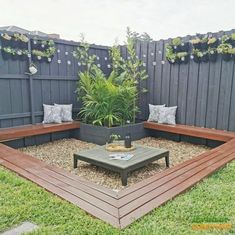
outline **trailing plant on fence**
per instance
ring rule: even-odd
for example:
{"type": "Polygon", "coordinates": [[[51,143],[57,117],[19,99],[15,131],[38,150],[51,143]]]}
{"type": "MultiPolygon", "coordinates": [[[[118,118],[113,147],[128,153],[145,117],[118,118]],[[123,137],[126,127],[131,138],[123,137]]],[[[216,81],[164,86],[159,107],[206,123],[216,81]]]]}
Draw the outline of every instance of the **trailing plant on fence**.
{"type": "MultiPolygon", "coordinates": [[[[11,36],[6,33],[1,34],[2,51],[3,59],[8,60],[6,59],[21,60],[26,60],[29,53],[28,49],[27,51],[29,39],[26,35],[17,33],[15,33],[11,36]]],[[[36,48],[34,43],[36,39],[32,39],[32,56],[33,60],[35,60],[51,62],[52,59],[56,51],[55,44],[53,40],[37,40],[37,47],[36,48]]]]}
{"type": "Polygon", "coordinates": [[[79,73],[79,80],[77,84],[77,89],[78,99],[82,101],[82,107],[79,114],[84,122],[96,125],[108,126],[108,127],[125,124],[131,120],[135,121],[135,115],[138,110],[136,103],[138,95],[138,91],[137,87],[139,80],[143,80],[147,79],[146,72],[141,69],[142,63],[136,58],[136,54],[134,48],[134,43],[132,39],[128,39],[127,47],[129,55],[129,59],[127,60],[122,59],[119,47],[114,45],[110,53],[113,63],[113,69],[109,76],[106,76],[102,71],[95,63],[95,55],[89,55],[89,45],[83,41],[80,45],[72,54],[83,64],[84,71],[79,73]]]}
{"type": "Polygon", "coordinates": [[[188,54],[189,48],[189,43],[187,42],[182,42],[182,41],[179,37],[177,38],[172,39],[171,43],[167,44],[166,47],[166,57],[168,61],[172,64],[177,63],[187,63],[189,59],[189,52],[188,54]]]}
{"type": "Polygon", "coordinates": [[[206,35],[202,37],[198,36],[190,40],[190,42],[193,48],[190,54],[189,50],[189,46],[188,42],[182,43],[182,40],[179,38],[172,39],[171,43],[166,45],[166,57],[168,61],[172,64],[177,63],[183,63],[181,62],[187,63],[189,60],[189,54],[191,58],[197,63],[204,62],[209,62],[207,61],[215,62],[218,54],[221,54],[223,60],[228,62],[231,58],[235,59],[234,51],[235,43],[235,33],[234,33],[230,35],[225,35],[221,37],[221,42],[219,45],[219,39],[215,37],[206,35]],[[184,48],[188,49],[187,54],[183,51],[183,47],[184,48]]]}

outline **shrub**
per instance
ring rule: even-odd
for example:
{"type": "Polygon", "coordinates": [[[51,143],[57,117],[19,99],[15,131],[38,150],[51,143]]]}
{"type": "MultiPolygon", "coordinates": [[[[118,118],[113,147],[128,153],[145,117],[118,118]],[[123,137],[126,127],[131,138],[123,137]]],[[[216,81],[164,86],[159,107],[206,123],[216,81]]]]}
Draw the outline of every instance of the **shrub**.
{"type": "MultiPolygon", "coordinates": [[[[128,38],[127,48],[129,60],[124,60],[121,56],[120,49],[118,46],[114,46],[110,51],[110,55],[112,59],[113,69],[109,76],[106,76],[98,66],[94,62],[96,57],[95,55],[89,56],[89,45],[83,41],[73,54],[81,63],[84,67],[84,71],[79,73],[79,80],[77,84],[77,89],[78,99],[82,101],[82,107],[79,114],[84,122],[108,127],[125,124],[131,120],[135,123],[135,116],[138,109],[137,104],[138,92],[137,85],[139,81],[147,79],[146,71],[142,68],[142,62],[137,58],[135,50],[134,40],[128,38]]],[[[141,89],[146,92],[145,88],[141,89]]]]}

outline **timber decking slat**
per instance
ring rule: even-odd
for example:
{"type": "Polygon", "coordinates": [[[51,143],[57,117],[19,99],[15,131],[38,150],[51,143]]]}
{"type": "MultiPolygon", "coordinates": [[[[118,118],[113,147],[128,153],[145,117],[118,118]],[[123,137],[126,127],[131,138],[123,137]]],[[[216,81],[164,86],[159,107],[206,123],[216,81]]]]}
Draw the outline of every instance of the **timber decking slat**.
{"type": "Polygon", "coordinates": [[[16,127],[6,128],[1,128],[0,131],[0,142],[22,138],[37,135],[47,134],[49,133],[63,131],[75,129],[80,128],[80,126],[79,122],[74,121],[74,122],[63,123],[59,124],[42,124],[28,125],[16,127]]]}
{"type": "Polygon", "coordinates": [[[37,176],[46,181],[49,182],[55,186],[56,186],[69,193],[70,193],[79,198],[94,206],[117,218],[118,216],[118,212],[117,208],[112,205],[105,202],[99,198],[98,198],[93,195],[91,195],[80,190],[68,184],[63,181],[61,181],[45,173],[44,169],[36,170],[32,168],[33,169],[27,169],[27,171],[28,171],[36,176],[37,176]]]}
{"type": "Polygon", "coordinates": [[[108,196],[112,198],[117,198],[117,193],[113,191],[112,190],[96,184],[88,181],[80,177],[65,171],[65,170],[62,169],[57,167],[48,165],[44,162],[36,158],[19,151],[7,146],[0,143],[0,157],[1,155],[1,151],[3,154],[3,151],[5,155],[12,156],[14,153],[14,156],[16,156],[20,154],[20,158],[32,163],[33,164],[31,165],[36,167],[38,165],[42,166],[42,165],[50,170],[51,170],[66,177],[76,181],[82,184],[86,187],[93,189],[93,193],[96,193],[97,191],[100,193],[104,194],[104,198],[106,196],[108,196]]]}
{"type": "Polygon", "coordinates": [[[43,168],[44,172],[50,176],[51,176],[68,184],[72,186],[90,194],[91,195],[96,195],[102,200],[116,207],[117,207],[117,203],[116,199],[109,196],[100,192],[100,191],[94,189],[89,187],[88,186],[70,178],[66,177],[65,176],[60,174],[55,171],[53,171],[47,168],[43,168]]]}
{"type": "Polygon", "coordinates": [[[13,164],[9,162],[6,161],[2,163],[2,165],[18,174],[23,177],[35,183],[50,192],[78,206],[92,215],[105,221],[111,224],[116,227],[119,227],[119,221],[118,219],[103,211],[93,206],[89,203],[78,198],[72,194],[69,193],[51,184],[46,181],[42,180],[34,175],[21,168],[16,166],[13,164]]]}
{"type": "MultiPolygon", "coordinates": [[[[167,191],[189,178],[212,165],[229,155],[227,154],[227,152],[225,156],[220,155],[215,157],[208,161],[194,168],[193,168],[189,171],[187,171],[181,175],[174,178],[164,184],[159,184],[161,185],[156,184],[156,188],[154,190],[150,191],[146,191],[146,194],[143,195],[135,199],[136,200],[129,201],[129,203],[124,206],[120,208],[119,213],[120,213],[120,217],[122,217],[139,207],[140,204],[144,204],[156,197],[157,197],[166,191],[167,191]]],[[[231,154],[235,155],[234,150],[231,154]]]]}
{"type": "Polygon", "coordinates": [[[121,228],[124,228],[135,220],[141,217],[149,212],[155,208],[167,202],[167,201],[172,199],[181,193],[185,191],[193,186],[204,178],[208,176],[225,165],[227,163],[230,161],[235,159],[235,154],[231,155],[230,156],[230,157],[222,159],[221,161],[217,162],[208,168],[207,168],[202,171],[201,171],[192,177],[177,185],[159,196],[155,198],[151,201],[145,204],[140,205],[137,210],[131,212],[131,213],[124,217],[120,219],[120,224],[121,228]]]}
{"type": "MultiPolygon", "coordinates": [[[[172,180],[177,177],[180,177],[187,172],[190,172],[190,170],[194,169],[199,166],[205,164],[210,160],[213,159],[218,156],[222,156],[226,155],[220,152],[217,152],[215,153],[207,156],[209,156],[207,159],[206,157],[199,160],[200,161],[193,162],[190,164],[177,170],[166,176],[160,178],[156,180],[149,184],[146,184],[145,187],[140,188],[137,190],[129,194],[124,197],[119,198],[119,207],[121,207],[125,205],[126,203],[134,200],[149,192],[162,185],[167,183],[167,182],[172,180]]],[[[227,154],[231,153],[235,151],[234,149],[233,149],[225,153],[227,154]]]]}
{"type": "Polygon", "coordinates": [[[212,129],[199,127],[182,125],[180,124],[172,125],[160,124],[152,122],[144,122],[144,127],[150,129],[168,132],[172,133],[179,134],[196,137],[209,139],[213,140],[222,141],[226,142],[234,138],[235,138],[235,133],[227,131],[219,130],[212,129]]]}
{"type": "Polygon", "coordinates": [[[211,154],[218,151],[223,151],[227,149],[233,148],[232,145],[233,143],[235,147],[235,140],[232,140],[222,145],[211,150],[194,157],[193,158],[182,163],[178,165],[165,170],[162,172],[158,173],[155,175],[130,187],[119,192],[119,198],[123,197],[141,188],[141,187],[145,187],[146,185],[151,183],[155,181],[157,179],[167,176],[173,172],[201,159],[202,158],[206,157],[209,154],[211,154]]]}
{"type": "MultiPolygon", "coordinates": [[[[34,172],[35,174],[36,175],[47,181],[50,179],[49,181],[57,183],[61,183],[60,186],[64,187],[69,188],[68,186],[72,186],[71,190],[76,193],[78,193],[84,197],[85,199],[85,197],[89,198],[89,200],[93,199],[95,201],[96,205],[102,204],[102,207],[108,207],[109,211],[115,213],[113,214],[117,214],[115,209],[116,202],[113,198],[99,192],[91,188],[87,187],[79,182],[70,179],[62,175],[59,175],[55,172],[51,171],[44,168],[45,163],[40,168],[40,163],[44,163],[43,162],[39,161],[35,164],[30,161],[30,160],[34,159],[32,157],[25,154],[19,152],[18,156],[16,155],[17,157],[21,157],[21,159],[16,159],[15,156],[10,155],[8,156],[2,156],[2,158],[16,165],[21,168],[23,168],[32,173],[34,172]],[[44,178],[41,173],[44,173],[44,178]],[[21,161],[23,157],[24,161],[21,161]],[[48,174],[48,171],[52,172],[48,174]],[[56,176],[60,178],[58,180],[56,176]]],[[[1,153],[0,156],[1,158],[1,153]]]]}

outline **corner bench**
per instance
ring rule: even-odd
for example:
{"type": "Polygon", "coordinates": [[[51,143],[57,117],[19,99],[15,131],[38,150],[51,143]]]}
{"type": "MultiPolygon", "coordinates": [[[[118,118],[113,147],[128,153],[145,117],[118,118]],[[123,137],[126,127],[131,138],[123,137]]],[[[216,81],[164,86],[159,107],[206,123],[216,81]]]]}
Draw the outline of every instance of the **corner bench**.
{"type": "Polygon", "coordinates": [[[145,121],[144,124],[144,128],[160,131],[168,132],[171,133],[184,135],[189,136],[202,138],[206,139],[219,141],[226,142],[235,138],[235,132],[226,131],[213,129],[200,127],[191,126],[178,124],[174,125],[160,124],[158,123],[145,121]]]}
{"type": "Polygon", "coordinates": [[[69,122],[58,124],[41,124],[27,125],[14,127],[4,128],[0,128],[0,142],[9,141],[31,136],[47,134],[57,132],[69,130],[76,129],[80,128],[80,123],[75,121],[73,122],[69,122]]]}

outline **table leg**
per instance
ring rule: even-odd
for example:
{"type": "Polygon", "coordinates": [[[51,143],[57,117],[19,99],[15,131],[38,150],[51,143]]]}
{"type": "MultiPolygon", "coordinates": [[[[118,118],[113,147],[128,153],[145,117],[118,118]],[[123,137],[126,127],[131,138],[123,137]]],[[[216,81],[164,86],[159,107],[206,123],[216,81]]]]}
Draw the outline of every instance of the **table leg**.
{"type": "Polygon", "coordinates": [[[125,186],[127,185],[127,171],[122,171],[121,173],[121,177],[122,185],[125,186]]]}
{"type": "Polygon", "coordinates": [[[77,157],[75,155],[73,161],[74,159],[74,168],[77,168],[77,157]]]}
{"type": "Polygon", "coordinates": [[[166,156],[165,157],[166,167],[169,168],[169,155],[168,155],[166,156]]]}

